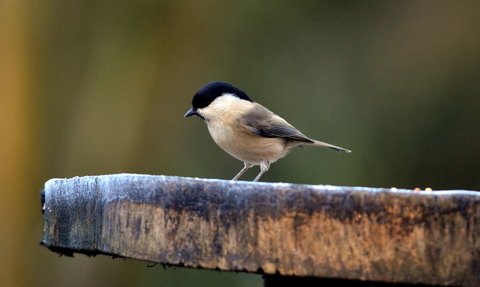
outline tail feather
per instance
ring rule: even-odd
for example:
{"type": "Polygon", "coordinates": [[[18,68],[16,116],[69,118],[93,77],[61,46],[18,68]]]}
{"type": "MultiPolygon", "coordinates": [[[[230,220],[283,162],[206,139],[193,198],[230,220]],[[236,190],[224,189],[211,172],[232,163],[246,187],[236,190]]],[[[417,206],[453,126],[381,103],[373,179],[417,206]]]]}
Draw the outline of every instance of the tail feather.
{"type": "MultiPolygon", "coordinates": [[[[315,140],[311,140],[313,141],[313,143],[305,144],[307,145],[317,146],[322,147],[329,148],[335,150],[339,152],[343,152],[350,153],[351,151],[347,149],[346,149],[333,145],[323,142],[315,140]]],[[[302,143],[304,144],[306,143],[302,143]]]]}

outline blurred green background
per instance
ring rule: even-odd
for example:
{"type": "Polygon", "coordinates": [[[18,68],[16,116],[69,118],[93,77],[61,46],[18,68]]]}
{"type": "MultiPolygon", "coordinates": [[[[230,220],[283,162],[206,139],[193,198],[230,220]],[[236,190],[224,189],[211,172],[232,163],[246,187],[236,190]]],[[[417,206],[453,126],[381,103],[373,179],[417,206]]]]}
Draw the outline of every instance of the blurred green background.
{"type": "MultiPolygon", "coordinates": [[[[274,164],[261,180],[301,183],[382,187],[480,190],[480,1],[172,1],[0,0],[0,286],[261,286],[261,275],[178,268],[145,267],[147,263],[99,256],[94,258],[78,255],[74,258],[60,257],[38,244],[43,231],[39,192],[47,179],[125,172],[230,179],[244,166],[214,144],[201,119],[182,118],[190,106],[192,95],[203,85],[214,80],[228,81],[243,89],[255,100],[273,110],[310,137],[351,149],[350,155],[317,148],[296,149],[287,157],[274,164]]],[[[259,167],[251,169],[244,177],[246,181],[254,178],[259,167]]]]}

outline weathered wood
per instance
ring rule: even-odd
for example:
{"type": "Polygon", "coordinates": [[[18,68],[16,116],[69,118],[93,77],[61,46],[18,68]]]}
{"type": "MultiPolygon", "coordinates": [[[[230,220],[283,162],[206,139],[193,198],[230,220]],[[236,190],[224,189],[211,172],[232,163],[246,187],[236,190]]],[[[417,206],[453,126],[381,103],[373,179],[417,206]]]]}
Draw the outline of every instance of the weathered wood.
{"type": "Polygon", "coordinates": [[[347,187],[241,182],[161,176],[119,174],[48,180],[45,186],[44,233],[41,243],[52,250],[66,254],[77,252],[90,255],[106,254],[174,265],[225,270],[300,276],[394,282],[465,286],[480,286],[480,194],[472,191],[442,191],[424,192],[358,187],[347,187]]]}

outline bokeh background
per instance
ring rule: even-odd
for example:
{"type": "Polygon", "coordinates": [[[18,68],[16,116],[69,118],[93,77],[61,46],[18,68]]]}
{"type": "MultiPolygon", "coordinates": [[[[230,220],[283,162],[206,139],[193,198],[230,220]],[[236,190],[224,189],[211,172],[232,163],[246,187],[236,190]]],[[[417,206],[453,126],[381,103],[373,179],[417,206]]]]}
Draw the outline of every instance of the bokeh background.
{"type": "MultiPolygon", "coordinates": [[[[480,190],[480,1],[236,1],[210,1],[42,0],[0,0],[0,286],[261,286],[261,275],[178,268],[147,267],[145,262],[78,255],[74,258],[60,257],[38,244],[43,231],[39,192],[47,179],[125,172],[230,179],[244,166],[213,143],[201,119],[183,118],[193,95],[204,84],[216,80],[228,81],[243,89],[254,99],[277,113],[311,137],[350,149],[350,155],[317,148],[296,149],[287,157],[274,164],[262,180],[301,183],[382,187],[480,190]]],[[[259,168],[254,168],[245,175],[244,180],[253,179],[259,168]]]]}

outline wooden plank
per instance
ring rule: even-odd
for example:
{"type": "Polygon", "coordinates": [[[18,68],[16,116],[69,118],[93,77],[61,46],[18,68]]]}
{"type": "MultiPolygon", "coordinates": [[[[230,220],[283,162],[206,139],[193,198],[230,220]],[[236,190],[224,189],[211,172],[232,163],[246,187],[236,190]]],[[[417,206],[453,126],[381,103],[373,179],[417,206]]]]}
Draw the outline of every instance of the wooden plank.
{"type": "Polygon", "coordinates": [[[440,285],[480,286],[480,194],[472,191],[432,191],[434,192],[356,187],[241,182],[161,176],[118,174],[113,175],[80,177],[50,180],[45,184],[44,233],[41,243],[51,249],[68,255],[76,252],[90,255],[105,254],[174,265],[202,268],[299,276],[440,285]]]}

